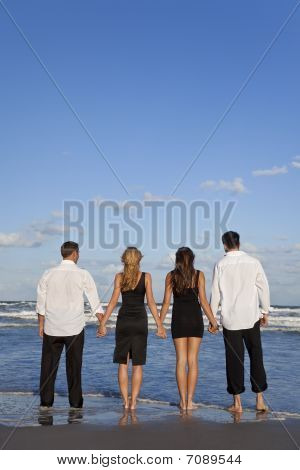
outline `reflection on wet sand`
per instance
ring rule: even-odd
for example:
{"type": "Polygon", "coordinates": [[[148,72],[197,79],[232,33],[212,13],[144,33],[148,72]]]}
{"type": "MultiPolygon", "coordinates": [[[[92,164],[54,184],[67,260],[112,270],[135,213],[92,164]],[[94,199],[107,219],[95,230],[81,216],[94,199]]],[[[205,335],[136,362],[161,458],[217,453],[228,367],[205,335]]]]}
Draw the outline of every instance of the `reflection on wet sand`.
{"type": "MultiPolygon", "coordinates": [[[[53,425],[54,423],[54,410],[51,408],[46,409],[42,408],[39,409],[38,418],[38,423],[41,425],[45,426],[53,425]]],[[[83,418],[83,409],[75,409],[71,408],[68,410],[67,423],[70,424],[77,424],[81,422],[83,418]]]]}
{"type": "Polygon", "coordinates": [[[123,414],[120,419],[119,422],[119,426],[124,426],[132,424],[138,424],[139,421],[138,420],[136,410],[124,410],[123,414]]]}

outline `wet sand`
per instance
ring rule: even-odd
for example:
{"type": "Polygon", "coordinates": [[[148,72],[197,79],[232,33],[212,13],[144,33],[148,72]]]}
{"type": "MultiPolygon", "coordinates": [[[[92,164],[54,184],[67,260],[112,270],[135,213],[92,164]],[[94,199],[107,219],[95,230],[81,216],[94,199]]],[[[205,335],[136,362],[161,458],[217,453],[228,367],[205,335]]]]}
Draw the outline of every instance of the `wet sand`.
{"type": "Polygon", "coordinates": [[[81,449],[85,450],[108,449],[132,450],[149,449],[188,449],[192,450],[203,449],[229,450],[264,449],[298,449],[300,442],[300,419],[298,414],[284,413],[258,413],[253,409],[244,410],[243,415],[235,415],[218,406],[201,404],[191,412],[182,414],[175,404],[158,402],[149,400],[139,400],[138,407],[135,413],[124,412],[119,397],[86,396],[83,410],[73,410],[67,407],[67,397],[55,396],[55,406],[50,409],[42,409],[38,406],[40,398],[36,395],[6,393],[1,395],[0,432],[0,448],[9,449],[81,449]]]}
{"type": "Polygon", "coordinates": [[[189,417],[171,417],[159,422],[135,423],[134,418],[128,416],[117,425],[109,426],[76,423],[64,425],[24,427],[15,428],[6,426],[0,426],[0,448],[5,449],[29,449],[33,450],[42,449],[60,449],[105,450],[116,449],[121,450],[162,449],[193,450],[204,449],[211,450],[216,449],[220,450],[275,449],[298,449],[300,442],[300,424],[299,420],[245,422],[235,423],[217,423],[189,417]]]}

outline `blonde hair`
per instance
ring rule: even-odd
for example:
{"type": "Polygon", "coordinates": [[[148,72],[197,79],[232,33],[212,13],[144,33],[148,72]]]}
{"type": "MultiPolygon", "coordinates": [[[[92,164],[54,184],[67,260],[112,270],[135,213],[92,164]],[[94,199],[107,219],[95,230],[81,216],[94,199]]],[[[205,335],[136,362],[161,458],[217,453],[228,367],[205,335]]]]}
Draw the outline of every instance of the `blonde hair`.
{"type": "Polygon", "coordinates": [[[133,247],[128,247],[122,255],[121,260],[124,266],[122,275],[121,288],[122,291],[126,291],[131,290],[135,288],[137,283],[139,274],[140,262],[143,256],[141,252],[137,248],[133,247]]]}

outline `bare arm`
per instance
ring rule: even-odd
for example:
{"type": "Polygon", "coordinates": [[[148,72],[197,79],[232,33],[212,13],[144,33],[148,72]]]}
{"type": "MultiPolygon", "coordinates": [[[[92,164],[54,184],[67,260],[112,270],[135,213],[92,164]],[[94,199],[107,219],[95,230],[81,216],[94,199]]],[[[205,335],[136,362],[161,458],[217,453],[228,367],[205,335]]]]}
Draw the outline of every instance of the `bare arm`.
{"type": "Polygon", "coordinates": [[[106,326],[105,326],[113,311],[118,301],[121,290],[121,274],[119,273],[115,275],[114,285],[114,289],[110,300],[105,313],[102,317],[100,313],[98,317],[100,324],[98,331],[97,336],[105,336],[106,332],[106,326]]]}
{"type": "Polygon", "coordinates": [[[166,316],[169,309],[172,294],[171,275],[172,274],[168,273],[165,280],[165,289],[163,302],[162,307],[160,313],[160,317],[162,324],[164,321],[166,316]]]}
{"type": "Polygon", "coordinates": [[[164,336],[165,338],[165,332],[160,318],[158,314],[156,303],[154,299],[152,287],[152,281],[151,274],[146,272],[145,277],[145,283],[146,293],[147,303],[156,323],[158,330],[159,336],[164,336]]]}
{"type": "Polygon", "coordinates": [[[198,290],[199,288],[199,298],[200,302],[205,314],[206,315],[214,330],[218,330],[218,324],[216,319],[213,314],[212,310],[208,302],[206,295],[206,284],[205,277],[203,272],[200,272],[199,279],[198,290]]]}

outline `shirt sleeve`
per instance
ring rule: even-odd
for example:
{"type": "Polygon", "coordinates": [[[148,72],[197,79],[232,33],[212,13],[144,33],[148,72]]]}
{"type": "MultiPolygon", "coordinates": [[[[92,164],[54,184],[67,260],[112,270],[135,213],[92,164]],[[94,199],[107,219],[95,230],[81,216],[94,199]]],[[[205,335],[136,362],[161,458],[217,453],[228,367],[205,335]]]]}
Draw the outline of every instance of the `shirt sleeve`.
{"type": "Polygon", "coordinates": [[[95,282],[93,278],[89,272],[85,270],[84,281],[84,292],[89,302],[92,312],[94,315],[98,313],[104,313],[98,294],[95,282]]]}
{"type": "Polygon", "coordinates": [[[215,265],[213,276],[212,285],[211,296],[210,303],[213,314],[216,316],[217,313],[219,308],[221,299],[219,283],[219,278],[218,265],[215,265]]]}
{"type": "Polygon", "coordinates": [[[46,271],[38,282],[37,291],[37,292],[36,313],[40,315],[45,316],[46,312],[46,307],[47,287],[47,275],[48,271],[46,271]]]}
{"type": "Polygon", "coordinates": [[[259,262],[258,264],[258,269],[256,279],[256,288],[257,286],[262,313],[268,313],[270,309],[270,294],[268,281],[262,266],[259,262]]]}

